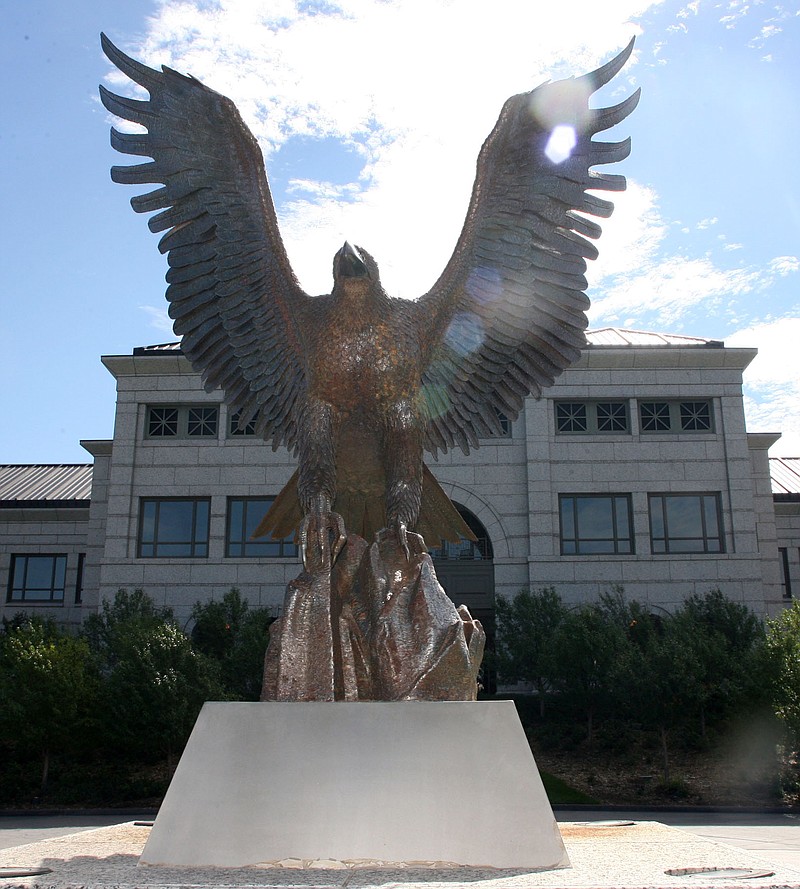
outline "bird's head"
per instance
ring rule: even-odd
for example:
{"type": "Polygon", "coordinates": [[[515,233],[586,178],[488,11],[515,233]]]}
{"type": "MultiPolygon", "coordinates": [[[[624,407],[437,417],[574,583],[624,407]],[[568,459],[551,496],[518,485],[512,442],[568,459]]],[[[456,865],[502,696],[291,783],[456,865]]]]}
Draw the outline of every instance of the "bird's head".
{"type": "Polygon", "coordinates": [[[334,255],[333,264],[334,292],[353,294],[381,292],[381,288],[378,267],[373,257],[365,250],[346,241],[340,250],[334,255]]]}

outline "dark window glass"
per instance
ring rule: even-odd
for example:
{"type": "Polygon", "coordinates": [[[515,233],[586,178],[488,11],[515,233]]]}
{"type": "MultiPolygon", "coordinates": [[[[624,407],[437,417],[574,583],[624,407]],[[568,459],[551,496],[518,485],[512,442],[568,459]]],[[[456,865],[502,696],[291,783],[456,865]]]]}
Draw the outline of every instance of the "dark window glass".
{"type": "Polygon", "coordinates": [[[709,399],[695,401],[640,401],[639,406],[641,432],[713,432],[713,418],[712,403],[709,399]]]}
{"type": "Polygon", "coordinates": [[[252,540],[253,534],[270,507],[275,498],[229,498],[228,506],[227,557],[297,557],[298,549],[292,538],[274,539],[268,536],[252,540]]]}
{"type": "Polygon", "coordinates": [[[55,555],[22,555],[14,554],[11,558],[10,580],[7,598],[9,602],[53,602],[64,603],[67,556],[63,554],[55,555]]]}
{"type": "Polygon", "coordinates": [[[625,402],[598,402],[596,405],[596,412],[597,428],[599,432],[628,432],[628,422],[627,407],[625,402]]]}
{"type": "Polygon", "coordinates": [[[502,411],[496,410],[501,429],[501,433],[499,437],[511,437],[511,421],[502,411]]]}
{"type": "Polygon", "coordinates": [[[641,430],[645,432],[667,432],[671,430],[670,407],[669,402],[640,402],[640,418],[641,430]]]}
{"type": "Polygon", "coordinates": [[[442,540],[439,546],[428,549],[433,560],[454,560],[458,561],[493,560],[493,548],[486,529],[477,517],[465,507],[458,504],[454,504],[462,518],[476,538],[474,542],[462,537],[458,543],[442,540]]]}
{"type": "Polygon", "coordinates": [[[85,553],[79,553],[76,573],[75,594],[75,604],[81,604],[82,600],[84,568],[86,555],[85,553]]]}
{"type": "Polygon", "coordinates": [[[634,552],[630,495],[560,495],[561,554],[630,554],[634,552]]]}
{"type": "Polygon", "coordinates": [[[148,410],[147,433],[148,437],[170,437],[178,435],[178,408],[174,407],[150,407],[148,410]]]}
{"type": "Polygon", "coordinates": [[[556,428],[559,433],[580,433],[588,431],[587,407],[585,403],[561,402],[556,402],[556,428]]]}
{"type": "Polygon", "coordinates": [[[792,598],[792,593],[788,554],[788,548],[784,547],[778,547],[782,591],[784,598],[792,598]]]}
{"type": "Polygon", "coordinates": [[[594,434],[629,433],[628,405],[625,400],[617,401],[587,401],[583,402],[555,401],[555,410],[556,432],[560,434],[594,434]]]}
{"type": "Polygon", "coordinates": [[[191,437],[215,437],[217,434],[218,422],[218,407],[193,407],[188,409],[187,416],[187,435],[191,437]]]}
{"type": "Polygon", "coordinates": [[[258,412],[243,426],[239,427],[239,419],[242,412],[235,412],[230,414],[229,421],[229,434],[232,436],[252,436],[256,434],[256,424],[258,416],[258,412]]]}
{"type": "Polygon", "coordinates": [[[719,498],[717,494],[659,494],[649,496],[652,553],[724,553],[724,542],[721,524],[719,498]]]}
{"type": "Polygon", "coordinates": [[[712,431],[711,404],[707,401],[688,401],[680,403],[679,408],[681,431],[712,431]]]}
{"type": "Polygon", "coordinates": [[[209,519],[209,501],[205,499],[143,499],[141,505],[139,555],[143,557],[204,557],[208,555],[209,519]]]}

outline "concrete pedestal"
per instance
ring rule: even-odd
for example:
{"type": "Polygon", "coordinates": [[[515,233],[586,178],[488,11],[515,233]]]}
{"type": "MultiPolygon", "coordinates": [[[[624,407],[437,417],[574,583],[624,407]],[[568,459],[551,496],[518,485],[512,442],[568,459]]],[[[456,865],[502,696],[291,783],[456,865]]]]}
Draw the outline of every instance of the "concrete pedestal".
{"type": "Polygon", "coordinates": [[[201,712],[139,862],[150,865],[240,867],[288,859],[399,862],[421,861],[504,868],[549,869],[570,864],[513,702],[269,703],[207,703],[201,712]]]}

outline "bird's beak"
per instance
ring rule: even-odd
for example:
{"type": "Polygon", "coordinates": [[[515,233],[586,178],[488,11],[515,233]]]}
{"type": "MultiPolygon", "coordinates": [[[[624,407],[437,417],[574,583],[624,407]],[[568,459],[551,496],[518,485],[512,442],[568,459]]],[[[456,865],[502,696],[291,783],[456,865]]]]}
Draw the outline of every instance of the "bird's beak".
{"type": "Polygon", "coordinates": [[[338,272],[341,277],[365,277],[369,274],[363,258],[357,249],[346,240],[344,244],[340,250],[338,256],[338,272]]]}

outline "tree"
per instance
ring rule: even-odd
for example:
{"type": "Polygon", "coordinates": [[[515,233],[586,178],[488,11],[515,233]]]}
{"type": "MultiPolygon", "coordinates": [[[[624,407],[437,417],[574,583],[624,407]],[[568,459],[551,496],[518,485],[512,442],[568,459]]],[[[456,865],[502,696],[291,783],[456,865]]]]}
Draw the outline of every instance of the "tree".
{"type": "Polygon", "coordinates": [[[717,589],[702,596],[694,595],[688,598],[675,613],[676,629],[692,652],[693,659],[697,666],[697,705],[699,713],[701,733],[705,738],[709,713],[721,719],[743,706],[757,704],[764,694],[761,648],[764,640],[764,627],[762,621],[744,604],[731,601],[717,589]]]}
{"type": "Polygon", "coordinates": [[[774,709],[778,717],[786,728],[794,752],[800,751],[800,602],[795,601],[775,619],[768,621],[767,628],[767,646],[774,673],[774,680],[772,684],[774,709]]]}
{"type": "Polygon", "coordinates": [[[669,742],[671,732],[685,720],[686,713],[693,710],[699,695],[697,676],[699,669],[692,646],[688,645],[681,625],[670,616],[661,617],[651,614],[639,603],[632,601],[628,607],[629,618],[627,632],[628,643],[622,651],[613,672],[613,681],[617,705],[622,713],[657,733],[661,753],[662,775],[665,784],[670,779],[669,742]]]}
{"type": "Polygon", "coordinates": [[[609,703],[612,698],[616,663],[627,642],[624,632],[604,609],[595,604],[585,604],[565,613],[555,628],[551,646],[553,665],[553,682],[564,698],[582,710],[586,720],[587,742],[591,745],[593,741],[595,718],[599,710],[609,703]]]}
{"type": "Polygon", "coordinates": [[[171,766],[174,755],[182,749],[205,700],[225,699],[217,663],[194,649],[190,640],[175,624],[170,609],[158,609],[140,589],[131,594],[120,589],[113,604],[104,602],[100,613],[87,619],[86,633],[104,676],[103,687],[108,736],[126,751],[139,755],[165,754],[171,766]]]}
{"type": "Polygon", "coordinates": [[[530,682],[537,691],[540,704],[540,716],[545,714],[545,696],[551,685],[551,676],[553,667],[552,652],[552,641],[555,630],[566,612],[560,598],[551,586],[534,592],[526,589],[519,591],[511,601],[498,596],[497,605],[498,632],[496,657],[499,675],[507,682],[530,682]]]}
{"type": "Polygon", "coordinates": [[[82,639],[75,638],[57,629],[54,623],[32,619],[6,626],[6,630],[0,639],[0,727],[5,738],[13,738],[17,746],[37,751],[42,758],[41,795],[46,793],[52,752],[71,747],[78,732],[78,727],[88,719],[96,696],[97,686],[88,644],[82,639]]]}
{"type": "Polygon", "coordinates": [[[269,637],[269,627],[274,619],[267,609],[250,609],[247,600],[241,598],[238,589],[232,588],[221,600],[204,603],[196,602],[192,612],[194,623],[191,635],[194,646],[202,653],[216,660],[220,666],[222,680],[227,694],[236,699],[258,701],[260,696],[263,679],[264,659],[269,637]]]}

